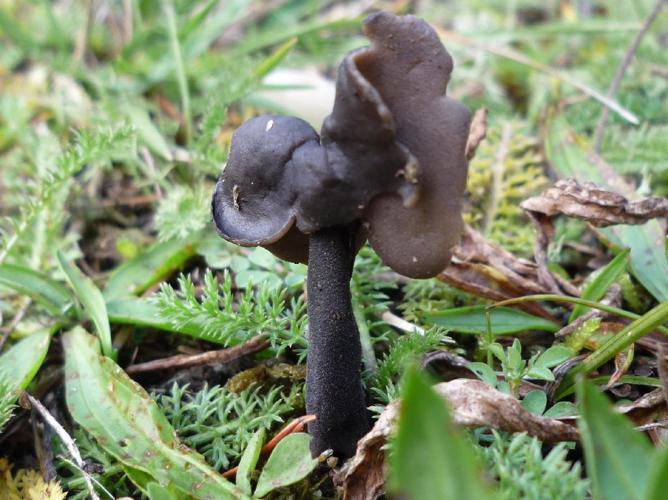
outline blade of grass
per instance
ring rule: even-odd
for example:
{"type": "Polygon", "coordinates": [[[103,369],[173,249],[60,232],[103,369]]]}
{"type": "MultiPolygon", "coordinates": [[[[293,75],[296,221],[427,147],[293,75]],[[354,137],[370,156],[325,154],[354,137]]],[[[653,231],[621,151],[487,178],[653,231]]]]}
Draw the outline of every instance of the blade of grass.
{"type": "Polygon", "coordinates": [[[593,499],[609,499],[618,498],[643,500],[653,457],[653,449],[648,440],[640,433],[635,430],[627,418],[612,411],[606,398],[590,383],[582,379],[578,384],[578,400],[582,417],[579,421],[580,433],[585,454],[588,475],[593,482],[593,499]]]}
{"type": "Polygon", "coordinates": [[[562,397],[562,393],[573,384],[577,375],[590,373],[608,361],[614,358],[618,353],[623,351],[643,336],[656,329],[660,325],[668,320],[668,301],[658,305],[638,319],[628,325],[622,330],[611,337],[604,343],[567,374],[555,396],[558,400],[562,397]]]}
{"type": "MultiPolygon", "coordinates": [[[[641,319],[641,315],[608,305],[597,302],[575,297],[565,296],[553,294],[538,294],[504,300],[486,307],[492,309],[497,307],[506,306],[527,302],[542,301],[549,301],[569,303],[582,305],[586,307],[599,310],[622,317],[634,320],[641,319]]],[[[668,336],[668,329],[660,324],[654,328],[658,331],[668,336]]]]}
{"type": "Polygon", "coordinates": [[[486,488],[479,475],[480,467],[472,446],[453,425],[450,414],[444,403],[421,374],[414,369],[408,372],[403,385],[403,396],[396,437],[393,441],[389,457],[390,471],[388,488],[390,492],[403,498],[420,499],[447,499],[476,500],[496,498],[495,494],[486,488]]]}
{"type": "MultiPolygon", "coordinates": [[[[625,249],[612,259],[590,282],[586,284],[582,293],[582,298],[589,300],[597,301],[602,298],[610,287],[626,269],[629,261],[629,255],[630,249],[625,249]]],[[[570,323],[589,310],[584,306],[577,304],[573,310],[569,319],[570,323]]]]}
{"type": "Polygon", "coordinates": [[[181,47],[179,39],[175,13],[171,0],[164,0],[163,5],[166,18],[166,22],[170,45],[175,65],[176,78],[179,90],[181,101],[183,115],[186,144],[189,144],[192,136],[192,119],[190,99],[190,95],[181,47]]]}
{"type": "Polygon", "coordinates": [[[22,266],[9,264],[2,264],[0,267],[0,284],[10,288],[21,294],[27,295],[44,307],[47,311],[55,316],[61,316],[66,309],[73,301],[73,296],[66,287],[40,272],[22,266]]]}
{"type": "Polygon", "coordinates": [[[109,357],[113,357],[113,351],[109,321],[105,302],[102,294],[98,287],[74,265],[67,261],[64,255],[59,251],[57,257],[61,268],[64,273],[69,284],[74,291],[76,296],[83,306],[95,326],[98,335],[101,343],[103,354],[109,357]]]}
{"type": "Polygon", "coordinates": [[[490,330],[494,336],[516,333],[528,330],[538,330],[552,332],[558,331],[560,327],[557,323],[514,309],[502,307],[491,309],[481,305],[448,309],[426,317],[427,321],[451,330],[463,333],[483,334],[490,330]],[[490,322],[487,321],[486,313],[491,310],[490,322]]]}
{"type": "Polygon", "coordinates": [[[261,50],[276,44],[282,43],[294,37],[300,37],[315,32],[328,30],[347,29],[355,29],[360,27],[364,18],[362,16],[350,19],[340,19],[332,21],[311,20],[289,27],[285,27],[280,30],[264,31],[253,37],[249,37],[245,42],[240,44],[226,54],[232,57],[242,55],[261,50]]]}
{"type": "Polygon", "coordinates": [[[141,294],[154,285],[165,279],[178,270],[182,268],[184,264],[196,254],[202,235],[198,233],[191,236],[185,241],[178,239],[172,239],[165,241],[158,241],[135,257],[122,264],[113,271],[110,276],[103,293],[106,300],[109,301],[141,294]]]}
{"type": "MultiPolygon", "coordinates": [[[[632,375],[624,375],[619,379],[618,384],[640,385],[642,386],[658,388],[663,387],[660,379],[652,377],[648,377],[632,375]]],[[[608,384],[610,380],[610,375],[607,376],[595,377],[588,379],[589,382],[597,386],[603,386],[608,384]]],[[[562,399],[576,392],[576,387],[574,385],[563,391],[560,395],[562,399]]]]}
{"type": "Polygon", "coordinates": [[[623,118],[636,126],[639,122],[638,118],[631,112],[622,106],[615,100],[606,96],[601,92],[586,84],[572,77],[563,71],[560,71],[538,61],[533,60],[525,55],[509,47],[496,44],[483,44],[461,34],[440,28],[436,28],[437,32],[442,40],[478,50],[484,51],[510,60],[547,74],[562,81],[592,97],[621,116],[623,118]]]}

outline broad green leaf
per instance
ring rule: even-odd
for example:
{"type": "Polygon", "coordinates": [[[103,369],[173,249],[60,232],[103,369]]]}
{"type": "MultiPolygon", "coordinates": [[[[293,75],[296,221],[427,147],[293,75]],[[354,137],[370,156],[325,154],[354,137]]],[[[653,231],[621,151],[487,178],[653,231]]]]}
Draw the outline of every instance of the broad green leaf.
{"type": "Polygon", "coordinates": [[[581,417],[579,424],[587,467],[587,474],[592,481],[594,499],[615,499],[644,500],[653,459],[652,455],[653,449],[650,443],[640,432],[636,431],[631,423],[625,416],[615,413],[607,400],[594,385],[583,379],[577,385],[581,417]]]}
{"type": "MultiPolygon", "coordinates": [[[[584,138],[576,134],[561,114],[549,120],[545,140],[545,150],[550,163],[559,174],[565,177],[572,177],[581,182],[589,181],[617,192],[627,197],[633,197],[634,193],[627,186],[625,180],[599,158],[595,158],[584,138]]],[[[620,225],[599,229],[600,233],[612,244],[621,248],[630,248],[630,267],[633,274],[658,301],[668,301],[668,259],[666,255],[666,241],[665,234],[657,220],[652,220],[640,226],[620,225]]]]}
{"type": "MultiPolygon", "coordinates": [[[[617,281],[628,265],[630,249],[625,249],[613,258],[604,268],[600,269],[592,279],[584,287],[581,297],[588,300],[597,301],[603,298],[610,286],[617,281]]],[[[574,308],[569,319],[569,323],[573,321],[590,309],[578,304],[574,308]]]]}
{"type": "Polygon", "coordinates": [[[68,305],[72,304],[74,299],[69,290],[61,284],[42,273],[22,266],[9,264],[2,264],[0,267],[0,284],[8,287],[22,294],[29,296],[42,306],[50,313],[57,316],[62,315],[68,305]]]}
{"type": "Polygon", "coordinates": [[[181,268],[191,258],[196,254],[199,239],[199,235],[195,235],[187,241],[176,239],[155,243],[144,252],[115,269],[111,274],[104,291],[104,296],[107,301],[140,294],[181,268]]]}
{"type": "Polygon", "coordinates": [[[519,371],[525,366],[525,362],[522,358],[521,345],[520,340],[516,338],[513,342],[512,346],[506,349],[505,354],[505,359],[501,358],[502,361],[505,361],[506,366],[512,371],[519,371]]]}
{"type": "Polygon", "coordinates": [[[495,497],[482,486],[481,470],[471,444],[454,428],[444,402],[416,370],[410,370],[405,381],[397,432],[390,455],[389,491],[396,496],[413,500],[483,500],[495,497]]]}
{"type": "Polygon", "coordinates": [[[553,374],[549,368],[538,366],[533,366],[527,371],[526,377],[530,379],[534,379],[550,381],[554,381],[555,379],[553,374]]]}
{"type": "Polygon", "coordinates": [[[74,291],[76,296],[83,306],[95,326],[98,335],[100,339],[103,352],[106,356],[113,356],[113,349],[111,341],[111,334],[108,315],[105,302],[102,294],[92,280],[86,276],[74,265],[66,260],[62,253],[58,252],[57,257],[62,270],[65,273],[67,281],[74,291]]]}
{"type": "Polygon", "coordinates": [[[573,353],[566,346],[557,344],[552,346],[539,355],[537,359],[534,362],[534,366],[537,366],[547,368],[552,368],[566,361],[572,357],[573,353]]]}
{"type": "Polygon", "coordinates": [[[546,411],[543,416],[552,418],[569,417],[577,416],[578,414],[577,408],[572,402],[566,401],[560,401],[555,404],[546,411]]]}
{"type": "Polygon", "coordinates": [[[76,422],[91,435],[103,449],[124,465],[150,476],[158,483],[169,490],[174,488],[197,499],[216,499],[247,498],[237,488],[208,466],[202,457],[179,442],[173,428],[155,403],[141,386],[130,379],[111,359],[100,355],[98,340],[78,327],[63,335],[65,358],[66,401],[70,413],[76,422]]]}
{"type": "Polygon", "coordinates": [[[29,385],[41,366],[46,356],[50,342],[51,336],[51,332],[47,330],[42,330],[23,339],[11,347],[10,349],[0,356],[0,371],[4,372],[9,380],[15,386],[17,390],[23,390],[29,385]]]}
{"type": "Polygon", "coordinates": [[[496,387],[497,381],[497,375],[491,367],[485,363],[477,362],[472,362],[468,364],[468,368],[472,371],[482,380],[492,387],[496,387]]]}
{"type": "Polygon", "coordinates": [[[239,463],[236,474],[236,485],[241,491],[250,496],[252,493],[251,480],[251,476],[256,467],[265,438],[265,429],[263,428],[255,433],[249,441],[239,463]]]}
{"type": "MultiPolygon", "coordinates": [[[[559,325],[546,319],[534,316],[525,312],[505,307],[498,307],[490,310],[491,332],[495,335],[503,335],[521,332],[529,330],[537,330],[555,332],[559,330],[559,325]]],[[[462,333],[482,334],[487,332],[486,306],[481,305],[449,309],[438,313],[427,316],[426,320],[450,330],[462,333]]]]}
{"type": "Polygon", "coordinates": [[[540,390],[533,390],[528,393],[521,402],[522,406],[530,412],[537,415],[542,415],[545,410],[547,403],[547,397],[544,391],[540,390]]]}
{"type": "Polygon", "coordinates": [[[271,454],[263,468],[256,487],[254,497],[262,498],[275,489],[290,485],[303,479],[314,470],[318,463],[318,459],[313,459],[309,448],[311,437],[304,433],[293,433],[281,440],[271,454]]]}

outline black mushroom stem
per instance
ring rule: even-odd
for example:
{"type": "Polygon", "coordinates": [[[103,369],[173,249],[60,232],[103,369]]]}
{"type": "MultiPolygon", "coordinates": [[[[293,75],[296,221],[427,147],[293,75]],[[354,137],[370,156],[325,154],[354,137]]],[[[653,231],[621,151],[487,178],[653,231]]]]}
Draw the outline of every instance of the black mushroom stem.
{"type": "Polygon", "coordinates": [[[352,310],[350,283],[356,251],[354,237],[355,229],[351,226],[334,226],[317,231],[310,236],[308,264],[307,289],[309,322],[306,394],[306,413],[316,415],[317,419],[309,425],[309,432],[312,436],[311,447],[312,453],[315,457],[331,447],[335,456],[346,458],[354,455],[357,441],[370,429],[370,420],[366,408],[360,374],[361,364],[361,346],[359,333],[352,310]]]}

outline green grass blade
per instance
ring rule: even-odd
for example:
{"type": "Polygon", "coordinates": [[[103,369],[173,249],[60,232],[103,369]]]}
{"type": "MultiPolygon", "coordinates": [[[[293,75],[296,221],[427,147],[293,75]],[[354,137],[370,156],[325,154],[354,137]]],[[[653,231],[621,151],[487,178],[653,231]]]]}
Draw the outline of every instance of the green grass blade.
{"type": "Polygon", "coordinates": [[[151,151],[167,161],[172,161],[173,157],[166,139],[151,120],[147,111],[139,105],[135,103],[129,103],[123,107],[130,122],[134,127],[140,139],[151,151]]]}
{"type": "Polygon", "coordinates": [[[68,261],[61,252],[57,252],[57,257],[61,268],[64,273],[69,284],[72,288],[76,296],[81,303],[88,314],[95,327],[100,340],[104,356],[113,357],[113,351],[109,321],[105,301],[101,292],[89,277],[85,276],[77,267],[68,261]]]}
{"type": "MultiPolygon", "coordinates": [[[[529,330],[538,330],[550,332],[559,331],[560,325],[546,319],[534,316],[525,312],[505,307],[499,307],[491,310],[491,334],[496,335],[503,335],[516,333],[529,330]]],[[[426,317],[427,321],[453,331],[464,333],[481,334],[487,333],[486,306],[480,305],[449,309],[426,317]]]]}
{"type": "Polygon", "coordinates": [[[397,433],[390,455],[389,491],[398,497],[425,500],[481,500],[493,498],[492,494],[484,489],[481,482],[482,478],[479,474],[480,468],[471,445],[456,431],[443,401],[416,370],[410,370],[405,381],[397,433]]]}
{"type": "Polygon", "coordinates": [[[561,398],[564,391],[573,384],[576,376],[580,374],[586,374],[591,372],[613,358],[620,352],[624,351],[632,344],[645,335],[656,329],[660,325],[668,320],[668,300],[658,305],[641,317],[628,325],[623,329],[611,337],[597,349],[586,358],[567,375],[561,385],[559,390],[556,395],[557,399],[561,398]]]}
{"type": "Polygon", "coordinates": [[[646,495],[644,500],[664,500],[668,491],[668,447],[664,444],[663,448],[654,453],[655,457],[654,458],[646,495]]]}
{"type": "Polygon", "coordinates": [[[200,499],[218,499],[247,498],[237,488],[206,464],[202,457],[179,442],[172,427],[155,403],[141,386],[133,381],[110,359],[100,355],[96,338],[88,334],[79,327],[64,334],[66,397],[67,406],[74,420],[93,436],[103,449],[124,465],[149,475],[157,482],[167,488],[176,488],[184,494],[200,499]]]}
{"type": "Polygon", "coordinates": [[[199,243],[199,238],[193,235],[188,241],[173,239],[161,242],[156,242],[145,251],[115,269],[110,276],[103,293],[106,300],[109,301],[140,294],[182,268],[184,264],[196,254],[199,243]]]}
{"type": "Polygon", "coordinates": [[[652,462],[652,446],[646,438],[634,429],[630,421],[623,416],[612,411],[606,398],[589,382],[581,380],[578,385],[578,397],[581,417],[579,425],[587,466],[587,473],[593,483],[593,499],[617,499],[644,500],[648,477],[652,462]]]}
{"type": "Polygon", "coordinates": [[[173,58],[175,65],[176,78],[179,90],[181,101],[186,140],[186,144],[189,144],[192,136],[192,116],[190,102],[190,95],[180,40],[178,36],[178,30],[176,22],[176,17],[171,0],[164,0],[163,6],[165,14],[168,35],[173,58]]]}
{"type": "MultiPolygon", "coordinates": [[[[586,307],[599,310],[622,317],[634,320],[641,318],[641,315],[605,304],[576,297],[565,296],[554,294],[538,294],[504,300],[495,304],[486,307],[492,309],[497,307],[535,301],[548,301],[561,302],[582,305],[586,307]]],[[[657,330],[664,334],[668,335],[668,328],[661,326],[657,326],[657,330]]]]}
{"type": "Polygon", "coordinates": [[[61,316],[69,305],[73,303],[74,298],[68,289],[61,284],[42,273],[22,266],[9,264],[2,264],[0,267],[0,284],[8,287],[19,293],[30,297],[42,306],[50,313],[55,316],[61,316]]]}
{"type": "Polygon", "coordinates": [[[266,429],[259,429],[252,437],[248,443],[239,463],[235,479],[237,487],[247,495],[252,495],[251,476],[256,467],[265,438],[266,429]]]}
{"type": "Polygon", "coordinates": [[[255,36],[249,38],[229,52],[230,57],[246,54],[267,48],[268,47],[282,43],[292,38],[301,36],[320,31],[327,30],[358,28],[361,26],[363,17],[349,19],[341,19],[333,21],[310,20],[302,23],[291,26],[286,26],[280,30],[264,31],[255,36]]]}
{"type": "MultiPolygon", "coordinates": [[[[590,282],[586,284],[582,293],[581,298],[588,300],[597,301],[604,297],[605,294],[610,287],[620,276],[625,271],[629,261],[629,249],[625,249],[613,258],[590,282]]],[[[584,306],[578,303],[573,310],[569,319],[569,323],[573,321],[589,310],[584,306]]]]}
{"type": "Polygon", "coordinates": [[[269,56],[260,63],[253,71],[253,78],[260,79],[265,76],[275,68],[286,57],[297,42],[297,38],[293,36],[293,38],[284,43],[280,46],[269,56]]]}

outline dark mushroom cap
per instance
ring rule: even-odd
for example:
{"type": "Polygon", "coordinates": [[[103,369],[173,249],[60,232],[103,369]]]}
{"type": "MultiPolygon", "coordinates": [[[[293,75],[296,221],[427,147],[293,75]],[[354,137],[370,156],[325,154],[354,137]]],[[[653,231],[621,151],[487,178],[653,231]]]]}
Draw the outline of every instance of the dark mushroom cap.
{"type": "Polygon", "coordinates": [[[218,182],[213,200],[213,215],[220,234],[230,241],[247,246],[263,245],[280,257],[297,262],[305,262],[308,254],[308,235],[322,228],[362,221],[357,241],[362,244],[368,231],[370,243],[389,266],[406,276],[421,277],[433,276],[445,268],[450,258],[449,249],[458,239],[461,228],[460,208],[467,167],[464,150],[469,124],[469,112],[460,104],[443,96],[452,68],[452,61],[435,33],[424,21],[412,16],[398,17],[384,12],[367,17],[365,31],[373,46],[350,53],[340,65],[334,109],[322,126],[321,137],[305,122],[296,118],[270,115],[254,118],[243,124],[234,134],[228,163],[218,182]]]}
{"type": "Polygon", "coordinates": [[[420,169],[420,197],[418,203],[408,210],[396,196],[384,195],[375,197],[364,217],[368,224],[369,242],[386,264],[399,273],[409,277],[422,278],[434,276],[447,267],[450,260],[450,249],[459,239],[462,230],[461,205],[466,183],[467,167],[465,149],[470,123],[470,113],[464,105],[444,96],[453,66],[452,60],[435,32],[425,21],[413,16],[399,17],[381,12],[368,17],[363,29],[372,42],[372,47],[354,55],[359,70],[381,95],[396,122],[396,137],[417,159],[420,169]]]}

